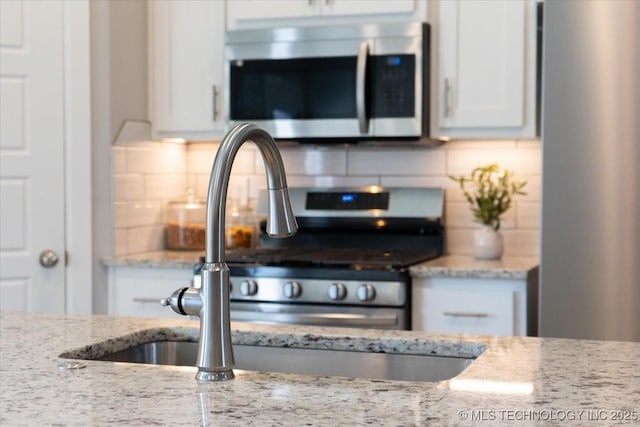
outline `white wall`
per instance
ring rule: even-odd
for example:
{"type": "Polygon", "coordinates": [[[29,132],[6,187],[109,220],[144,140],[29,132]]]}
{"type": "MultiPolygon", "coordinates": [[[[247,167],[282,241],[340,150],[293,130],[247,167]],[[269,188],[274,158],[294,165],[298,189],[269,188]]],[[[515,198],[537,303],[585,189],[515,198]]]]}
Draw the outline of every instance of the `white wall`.
{"type": "Polygon", "coordinates": [[[93,313],[107,313],[107,271],[101,264],[102,259],[114,255],[114,242],[112,144],[120,125],[124,119],[147,119],[147,52],[146,41],[147,5],[146,1],[122,2],[112,2],[96,1],[90,3],[91,97],[92,188],[93,246],[93,313]]]}

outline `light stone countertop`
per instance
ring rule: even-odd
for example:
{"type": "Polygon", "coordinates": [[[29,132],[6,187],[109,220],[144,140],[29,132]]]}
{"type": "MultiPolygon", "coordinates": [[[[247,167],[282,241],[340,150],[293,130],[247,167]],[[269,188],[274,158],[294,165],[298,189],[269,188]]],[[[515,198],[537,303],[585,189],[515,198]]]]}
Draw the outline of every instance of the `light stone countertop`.
{"type": "Polygon", "coordinates": [[[162,251],[150,252],[132,255],[104,258],[102,262],[104,266],[111,267],[152,268],[157,269],[185,269],[192,270],[195,263],[200,262],[200,257],[204,256],[205,251],[168,251],[162,251]]]}
{"type": "MultiPolygon", "coordinates": [[[[528,275],[536,271],[539,263],[538,257],[512,257],[506,256],[500,261],[484,261],[476,260],[471,256],[448,255],[410,267],[410,273],[416,277],[441,277],[474,278],[526,279],[528,275]]],[[[200,257],[204,255],[204,251],[158,251],[152,252],[104,259],[103,264],[110,267],[185,269],[191,270],[200,257]]]]}
{"type": "Polygon", "coordinates": [[[82,351],[95,355],[139,343],[166,338],[193,339],[197,336],[197,322],[187,320],[140,319],[99,316],[73,316],[3,312],[0,316],[0,425],[187,425],[261,426],[340,425],[476,425],[484,423],[494,425],[637,425],[640,407],[640,343],[572,340],[523,337],[481,337],[461,335],[433,335],[417,332],[232,324],[234,342],[289,346],[361,349],[371,351],[420,352],[439,355],[479,355],[476,361],[458,376],[446,381],[431,383],[380,381],[239,371],[235,380],[223,383],[199,384],[194,380],[195,368],[87,361],[84,369],[65,371],[58,370],[61,353],[100,343],[82,351]]]}
{"type": "Polygon", "coordinates": [[[471,256],[452,255],[445,256],[410,267],[411,274],[415,277],[434,277],[467,278],[508,279],[527,279],[530,274],[537,274],[539,259],[534,257],[518,257],[506,256],[499,260],[494,261],[482,260],[476,260],[471,256]]]}

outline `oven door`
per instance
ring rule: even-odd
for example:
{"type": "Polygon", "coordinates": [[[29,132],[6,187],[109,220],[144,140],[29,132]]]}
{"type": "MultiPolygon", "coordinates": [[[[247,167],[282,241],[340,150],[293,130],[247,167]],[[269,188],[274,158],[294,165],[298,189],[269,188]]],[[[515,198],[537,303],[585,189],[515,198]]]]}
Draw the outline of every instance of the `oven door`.
{"type": "Polygon", "coordinates": [[[423,127],[423,88],[422,38],[402,38],[384,39],[349,39],[314,41],[296,41],[261,43],[240,43],[226,46],[225,95],[228,128],[243,122],[252,122],[262,127],[276,139],[293,140],[317,140],[370,139],[380,137],[400,137],[417,138],[427,132],[423,127]]]}
{"type": "Polygon", "coordinates": [[[347,327],[403,330],[408,329],[406,311],[400,308],[357,307],[345,306],[315,305],[264,303],[231,302],[231,321],[238,321],[268,324],[282,324],[309,325],[331,327],[347,327]]]}

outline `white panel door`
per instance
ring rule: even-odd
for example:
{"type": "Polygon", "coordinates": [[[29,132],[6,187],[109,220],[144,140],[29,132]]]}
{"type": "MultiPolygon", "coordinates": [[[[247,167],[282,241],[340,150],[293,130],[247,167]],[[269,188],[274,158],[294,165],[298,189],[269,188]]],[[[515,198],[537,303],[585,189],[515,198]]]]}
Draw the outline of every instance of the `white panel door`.
{"type": "Polygon", "coordinates": [[[0,6],[0,309],[7,310],[65,312],[64,172],[63,167],[64,152],[63,89],[63,4],[58,1],[39,2],[2,0],[0,6]],[[49,248],[61,258],[55,266],[46,269],[40,265],[40,253],[49,248]]]}

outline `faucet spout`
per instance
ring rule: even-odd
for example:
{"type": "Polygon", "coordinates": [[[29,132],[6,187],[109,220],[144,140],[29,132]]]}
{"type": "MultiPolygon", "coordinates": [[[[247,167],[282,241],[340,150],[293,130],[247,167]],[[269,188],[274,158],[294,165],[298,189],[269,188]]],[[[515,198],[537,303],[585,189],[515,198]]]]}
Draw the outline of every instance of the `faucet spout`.
{"type": "Polygon", "coordinates": [[[254,124],[241,124],[234,127],[224,138],[219,148],[212,168],[207,197],[205,263],[202,270],[202,281],[201,288],[188,288],[177,291],[170,297],[162,301],[164,305],[170,305],[179,314],[200,316],[200,332],[196,379],[200,381],[212,381],[227,380],[235,378],[232,369],[234,362],[230,328],[229,271],[224,255],[225,213],[227,190],[233,161],[240,147],[247,141],[252,141],[257,145],[265,165],[269,198],[269,208],[267,220],[267,232],[273,237],[288,237],[295,234],[298,226],[290,203],[283,162],[276,144],[268,133],[254,124]]]}
{"type": "Polygon", "coordinates": [[[257,146],[262,156],[265,165],[270,206],[267,219],[267,232],[274,237],[287,237],[296,233],[297,226],[293,212],[290,205],[283,163],[278,148],[271,136],[261,128],[253,124],[246,123],[235,126],[225,137],[220,146],[213,165],[209,184],[206,223],[206,262],[222,262],[224,258],[225,208],[228,184],[232,163],[240,147],[247,141],[253,141],[257,146]]]}

